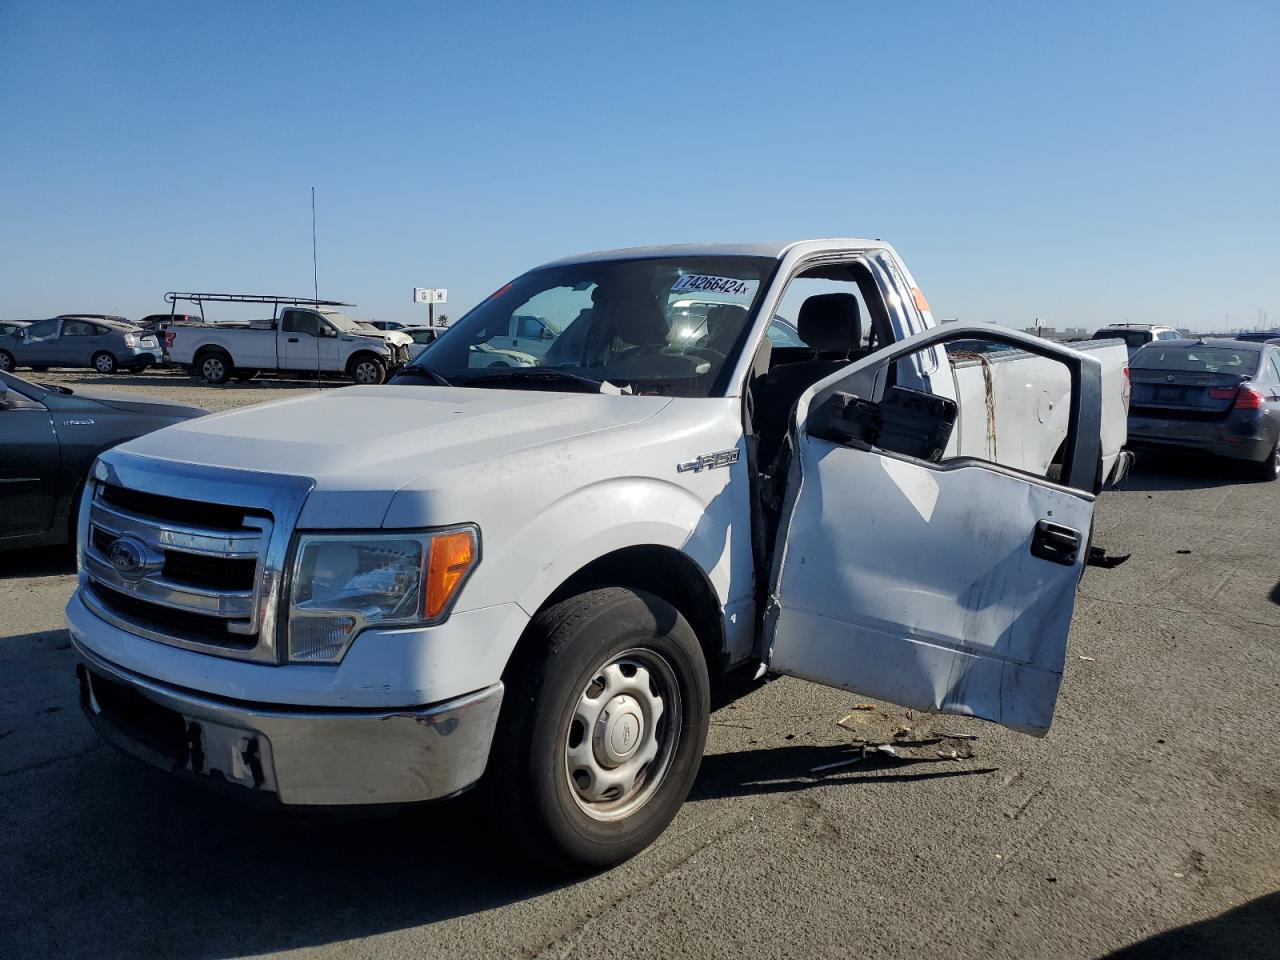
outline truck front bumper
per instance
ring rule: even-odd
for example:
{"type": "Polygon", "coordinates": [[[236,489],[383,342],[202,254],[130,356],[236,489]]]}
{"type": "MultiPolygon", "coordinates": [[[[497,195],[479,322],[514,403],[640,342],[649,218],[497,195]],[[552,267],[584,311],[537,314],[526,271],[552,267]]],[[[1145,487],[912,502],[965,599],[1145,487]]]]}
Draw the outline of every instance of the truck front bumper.
{"type": "Polygon", "coordinates": [[[478,782],[485,768],[503,694],[503,683],[442,703],[398,709],[314,709],[257,704],[218,698],[163,684],[112,664],[75,642],[81,703],[90,721],[105,738],[128,753],[165,770],[222,780],[294,805],[355,805],[416,802],[450,796],[478,782]]]}

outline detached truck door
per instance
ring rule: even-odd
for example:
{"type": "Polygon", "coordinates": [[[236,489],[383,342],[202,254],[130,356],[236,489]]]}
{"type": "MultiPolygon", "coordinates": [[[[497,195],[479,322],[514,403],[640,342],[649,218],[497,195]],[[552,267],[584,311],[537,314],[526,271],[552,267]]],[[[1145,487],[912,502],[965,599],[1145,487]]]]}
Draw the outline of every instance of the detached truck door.
{"type": "Polygon", "coordinates": [[[765,638],[770,669],[916,709],[980,717],[1029,734],[1044,735],[1050,726],[1061,679],[1076,587],[1085,563],[1094,503],[1093,485],[1099,452],[1101,366],[1095,358],[1049,342],[987,326],[948,325],[912,336],[850,365],[810,388],[798,401],[792,426],[793,452],[766,615],[765,638]],[[993,339],[1061,362],[1069,371],[1072,388],[1062,483],[968,456],[942,460],[956,412],[955,401],[897,386],[897,361],[951,339],[993,339]]]}

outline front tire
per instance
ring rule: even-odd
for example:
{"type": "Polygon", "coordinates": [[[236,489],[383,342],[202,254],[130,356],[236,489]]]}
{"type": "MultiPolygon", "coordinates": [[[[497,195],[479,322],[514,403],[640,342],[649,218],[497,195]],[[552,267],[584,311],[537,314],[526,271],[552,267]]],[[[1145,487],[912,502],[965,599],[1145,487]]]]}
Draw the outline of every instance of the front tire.
{"type": "Polygon", "coordinates": [[[100,374],[107,375],[115,373],[117,368],[117,362],[113,354],[105,352],[99,352],[92,357],[91,362],[94,369],[100,374]]]}
{"type": "Polygon", "coordinates": [[[684,617],[666,601],[641,591],[610,586],[571,597],[537,615],[504,677],[507,687],[485,783],[495,822],[507,823],[513,838],[535,859],[567,872],[593,872],[619,864],[647,847],[664,831],[685,800],[699,768],[709,723],[710,697],[706,665],[697,637],[684,617]]]}
{"type": "Polygon", "coordinates": [[[386,366],[378,357],[365,356],[354,359],[350,366],[349,374],[354,382],[359,385],[377,385],[383,383],[386,378],[386,366]]]}
{"type": "Polygon", "coordinates": [[[0,371],[7,372],[12,372],[16,366],[15,358],[12,354],[4,350],[0,350],[0,371]]]}

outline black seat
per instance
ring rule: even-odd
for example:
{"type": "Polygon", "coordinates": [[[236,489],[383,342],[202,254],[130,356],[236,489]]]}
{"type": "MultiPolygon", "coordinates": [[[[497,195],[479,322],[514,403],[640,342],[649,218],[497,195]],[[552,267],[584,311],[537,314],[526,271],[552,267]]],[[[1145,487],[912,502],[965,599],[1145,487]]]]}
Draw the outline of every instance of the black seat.
{"type": "Polygon", "coordinates": [[[849,363],[861,342],[861,322],[857,298],[850,293],[829,293],[810,296],[802,304],[797,321],[798,335],[813,352],[812,358],[778,365],[753,383],[755,432],[759,442],[759,465],[764,470],[770,469],[786,432],[792,408],[805,389],[849,363]]]}

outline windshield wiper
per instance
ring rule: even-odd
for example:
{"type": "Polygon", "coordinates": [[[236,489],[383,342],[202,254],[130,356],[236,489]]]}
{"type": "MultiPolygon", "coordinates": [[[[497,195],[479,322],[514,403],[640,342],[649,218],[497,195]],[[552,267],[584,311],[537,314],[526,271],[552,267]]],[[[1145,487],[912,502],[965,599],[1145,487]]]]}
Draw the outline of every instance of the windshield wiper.
{"type": "Polygon", "coordinates": [[[553,368],[510,368],[503,370],[486,373],[466,381],[465,386],[474,386],[492,383],[526,383],[530,384],[549,383],[573,384],[580,392],[598,393],[602,391],[603,381],[553,368]]]}

